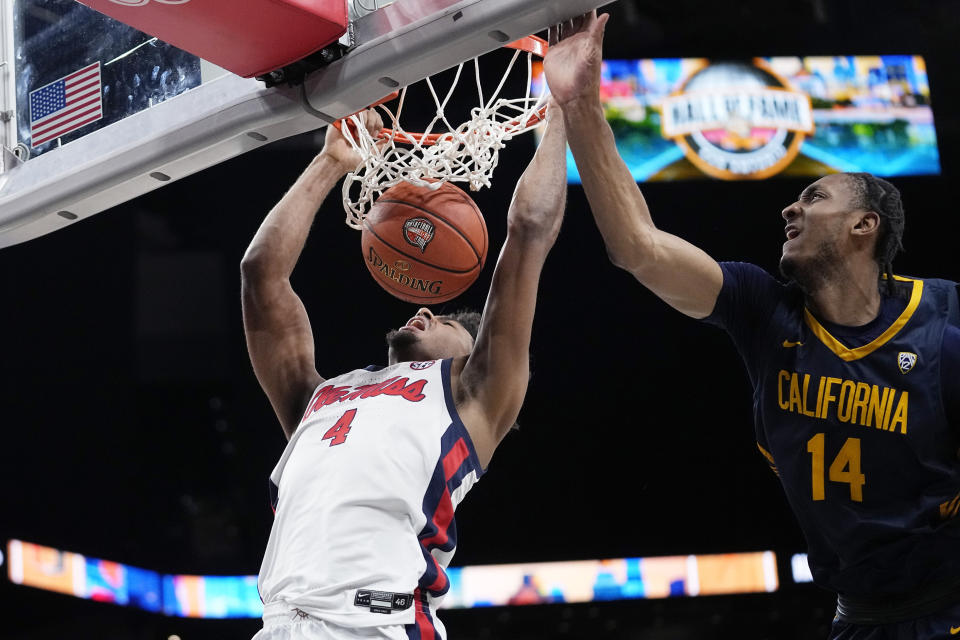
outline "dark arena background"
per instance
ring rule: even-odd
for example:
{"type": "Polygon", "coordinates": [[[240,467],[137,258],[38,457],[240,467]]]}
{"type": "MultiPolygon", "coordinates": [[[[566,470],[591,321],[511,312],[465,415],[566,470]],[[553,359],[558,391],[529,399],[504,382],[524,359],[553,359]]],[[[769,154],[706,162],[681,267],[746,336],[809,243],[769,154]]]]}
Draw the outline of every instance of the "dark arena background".
{"type": "MultiPolygon", "coordinates": [[[[63,230],[0,251],[2,454],[1,538],[23,540],[171,574],[254,575],[258,570],[271,522],[266,479],[284,447],[284,437],[248,363],[240,314],[240,258],[262,219],[319,149],[322,131],[285,139],[177,182],[63,230]]],[[[501,446],[487,474],[458,510],[459,545],[454,566],[709,554],[770,550],[776,552],[780,586],[770,593],[461,609],[441,612],[451,640],[509,639],[676,640],[783,640],[825,638],[833,613],[833,595],[792,579],[790,559],[806,547],[778,483],[754,444],[750,386],[742,363],[724,333],[675,313],[608,260],[581,187],[571,184],[564,228],[543,273],[532,347],[533,375],[519,427],[501,446]]],[[[894,262],[897,273],[960,279],[956,247],[960,221],[955,213],[960,169],[960,81],[957,73],[960,6],[952,0],[911,3],[876,0],[708,3],[691,0],[621,0],[611,5],[605,48],[606,58],[801,56],[852,54],[913,54],[926,59],[942,174],[891,179],[902,191],[907,213],[905,252],[894,262]]],[[[341,204],[334,196],[320,211],[293,281],[313,320],[319,372],[326,376],[387,359],[383,333],[406,322],[417,308],[387,296],[363,267],[358,234],[344,226],[341,204]]],[[[699,180],[642,184],[657,225],[691,241],[718,259],[751,261],[775,273],[783,240],[782,211],[811,179],[782,176],[763,181],[699,180]]],[[[4,569],[0,587],[3,638],[243,639],[260,629],[259,619],[190,620],[13,585],[4,569]]],[[[487,265],[470,291],[440,309],[481,308],[505,230],[505,210],[515,184],[535,148],[533,135],[515,139],[502,153],[493,188],[472,194],[486,217],[492,243],[487,265]]]]}

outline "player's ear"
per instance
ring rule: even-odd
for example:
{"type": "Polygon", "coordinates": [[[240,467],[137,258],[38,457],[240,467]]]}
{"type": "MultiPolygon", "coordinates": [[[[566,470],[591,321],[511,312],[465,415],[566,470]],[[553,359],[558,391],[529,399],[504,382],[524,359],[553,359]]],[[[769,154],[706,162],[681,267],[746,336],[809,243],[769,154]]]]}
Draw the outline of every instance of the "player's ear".
{"type": "Polygon", "coordinates": [[[878,232],[880,221],[880,217],[875,211],[867,211],[861,213],[853,229],[853,233],[856,235],[866,236],[878,232]]]}

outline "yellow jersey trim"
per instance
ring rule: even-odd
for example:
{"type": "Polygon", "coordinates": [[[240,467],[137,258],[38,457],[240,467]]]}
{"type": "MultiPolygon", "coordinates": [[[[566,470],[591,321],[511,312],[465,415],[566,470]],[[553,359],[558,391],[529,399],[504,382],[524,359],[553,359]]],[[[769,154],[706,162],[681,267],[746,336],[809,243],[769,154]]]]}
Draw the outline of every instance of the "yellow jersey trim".
{"type": "Polygon", "coordinates": [[[908,322],[919,305],[923,290],[923,281],[894,275],[895,280],[913,283],[912,293],[907,306],[898,318],[879,336],[868,344],[852,349],[846,347],[827,331],[811,313],[808,308],[804,308],[804,316],[806,323],[816,337],[827,347],[843,360],[849,362],[865,357],[891,340],[908,322]]]}
{"type": "Polygon", "coordinates": [[[779,477],[779,472],[774,460],[773,456],[757,441],[757,446],[762,455],[766,458],[771,469],[779,477]]]}

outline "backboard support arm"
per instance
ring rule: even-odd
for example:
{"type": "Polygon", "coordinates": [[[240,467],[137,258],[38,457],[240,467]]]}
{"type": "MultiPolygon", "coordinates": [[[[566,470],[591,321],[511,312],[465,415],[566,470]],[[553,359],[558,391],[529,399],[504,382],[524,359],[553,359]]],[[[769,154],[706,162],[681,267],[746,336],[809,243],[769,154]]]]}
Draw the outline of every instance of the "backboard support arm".
{"type": "MultiPolygon", "coordinates": [[[[16,92],[14,80],[15,74],[15,53],[13,31],[14,19],[13,2],[0,2],[0,146],[12,150],[17,144],[16,92]]],[[[8,166],[0,164],[0,172],[8,166]]]]}

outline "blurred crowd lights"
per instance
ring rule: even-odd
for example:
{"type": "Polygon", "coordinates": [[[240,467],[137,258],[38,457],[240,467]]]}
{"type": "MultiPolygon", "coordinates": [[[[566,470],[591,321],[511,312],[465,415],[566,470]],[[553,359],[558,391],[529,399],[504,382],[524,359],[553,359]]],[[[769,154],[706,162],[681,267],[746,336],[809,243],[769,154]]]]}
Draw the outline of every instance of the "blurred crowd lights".
{"type": "MultiPolygon", "coordinates": [[[[779,587],[776,557],[773,551],[739,553],[473,566],[449,568],[450,589],[441,608],[466,608],[554,603],[578,603],[617,600],[776,592],[779,587]]],[[[13,539],[7,544],[8,572],[11,582],[88,599],[134,607],[170,616],[213,618],[254,618],[263,615],[255,576],[221,576],[171,575],[13,539]]],[[[797,577],[798,556],[794,556],[793,573],[797,577]]]]}
{"type": "Polygon", "coordinates": [[[133,607],[170,616],[216,618],[235,618],[258,617],[263,613],[256,585],[256,576],[206,576],[161,574],[154,571],[17,540],[8,542],[8,575],[12,582],[87,599],[133,607]]]}
{"type": "Polygon", "coordinates": [[[791,558],[791,568],[793,581],[796,583],[810,583],[814,581],[809,567],[807,554],[794,554],[791,558]]]}

